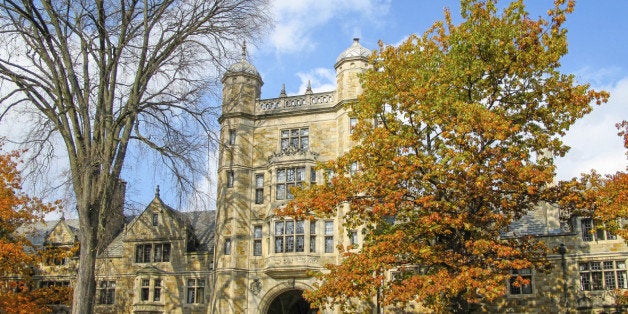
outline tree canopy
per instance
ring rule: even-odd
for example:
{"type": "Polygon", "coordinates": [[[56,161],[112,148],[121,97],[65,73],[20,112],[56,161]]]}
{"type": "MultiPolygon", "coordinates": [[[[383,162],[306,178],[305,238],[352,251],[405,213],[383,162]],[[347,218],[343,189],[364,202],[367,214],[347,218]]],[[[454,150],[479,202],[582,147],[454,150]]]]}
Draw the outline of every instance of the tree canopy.
{"type": "Polygon", "coordinates": [[[398,46],[381,45],[371,58],[371,68],[360,77],[364,91],[348,108],[359,121],[352,135],[357,144],[345,155],[320,166],[332,173],[327,183],[295,191],[295,199],[280,212],[284,215],[303,216],[328,216],[344,210],[347,229],[362,229],[365,239],[360,251],[346,250],[340,265],[330,265],[316,289],[305,295],[319,307],[335,303],[349,308],[354,300],[373,301],[386,305],[405,305],[415,301],[436,311],[466,312],[476,304],[494,300],[506,293],[505,282],[511,271],[529,268],[545,269],[547,248],[535,238],[508,233],[510,224],[545,203],[557,201],[553,183],[555,172],[553,156],[563,156],[568,148],[560,139],[574,122],[592,110],[592,104],[606,102],[608,94],[577,82],[573,75],[560,73],[560,58],[567,53],[567,31],[564,26],[567,15],[574,9],[574,1],[556,1],[546,17],[531,18],[521,0],[504,6],[494,1],[462,0],[460,24],[454,24],[450,12],[446,10],[444,20],[436,23],[421,36],[413,35],[398,46]]]}
{"type": "Polygon", "coordinates": [[[21,152],[15,151],[6,153],[2,151],[0,146],[0,274],[0,313],[43,313],[50,312],[49,304],[61,302],[68,302],[71,291],[66,288],[46,287],[36,288],[32,279],[34,267],[46,256],[60,256],[59,253],[46,252],[40,248],[33,246],[24,232],[20,232],[19,228],[28,226],[42,219],[44,214],[57,209],[57,204],[45,203],[38,198],[27,195],[22,190],[22,180],[21,175],[17,167],[21,152]]]}
{"type": "Polygon", "coordinates": [[[95,293],[94,264],[100,240],[113,210],[112,201],[119,187],[121,173],[132,142],[156,152],[162,162],[161,166],[172,173],[181,191],[193,189],[198,174],[204,172],[208,141],[214,138],[210,124],[218,114],[218,106],[212,107],[205,98],[234,48],[264,30],[269,21],[266,0],[132,0],[110,1],[0,0],[0,78],[2,86],[0,90],[0,118],[5,124],[8,112],[16,110],[33,118],[26,143],[32,145],[33,159],[41,163],[49,161],[55,150],[63,146],[69,170],[68,180],[74,193],[80,225],[80,266],[73,304],[73,313],[91,313],[95,293]]]}

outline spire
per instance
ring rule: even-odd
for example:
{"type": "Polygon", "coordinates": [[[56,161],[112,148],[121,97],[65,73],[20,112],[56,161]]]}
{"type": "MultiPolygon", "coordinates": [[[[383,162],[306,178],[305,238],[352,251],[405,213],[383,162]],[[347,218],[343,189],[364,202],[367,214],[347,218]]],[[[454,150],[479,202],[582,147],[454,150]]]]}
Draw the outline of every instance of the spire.
{"type": "Polygon", "coordinates": [[[280,97],[285,97],[287,96],[285,88],[285,84],[286,83],[282,84],[282,88],[280,93],[280,97]]]}
{"type": "Polygon", "coordinates": [[[307,85],[306,89],[305,94],[312,94],[313,92],[311,87],[311,83],[309,79],[307,85]]]}

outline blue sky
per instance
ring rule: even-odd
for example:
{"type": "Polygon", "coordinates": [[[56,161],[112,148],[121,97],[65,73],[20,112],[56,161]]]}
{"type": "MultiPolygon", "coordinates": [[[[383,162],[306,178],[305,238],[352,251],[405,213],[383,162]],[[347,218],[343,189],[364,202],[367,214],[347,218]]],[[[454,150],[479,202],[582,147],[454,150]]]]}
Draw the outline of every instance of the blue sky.
{"type": "MultiPolygon", "coordinates": [[[[289,95],[303,94],[309,79],[315,92],[335,89],[335,73],[333,67],[338,55],[350,45],[354,37],[359,37],[362,45],[370,49],[375,49],[379,40],[387,44],[398,44],[413,33],[421,34],[436,21],[443,19],[443,8],[448,7],[455,19],[459,19],[459,1],[403,0],[399,1],[385,0],[272,0],[271,12],[275,19],[275,27],[248,47],[249,58],[263,77],[262,99],[278,97],[283,83],[289,95]]],[[[567,179],[594,168],[603,173],[611,173],[625,169],[628,164],[623,147],[614,125],[622,119],[628,119],[628,39],[628,1],[621,0],[589,1],[577,1],[575,12],[569,16],[566,25],[568,29],[569,52],[562,61],[562,72],[575,74],[579,82],[589,82],[595,89],[604,89],[612,93],[610,101],[573,126],[564,140],[573,148],[565,157],[558,160],[558,179],[567,179]]],[[[148,175],[125,178],[130,182],[127,197],[141,208],[152,199],[155,185],[162,184],[162,197],[169,203],[184,210],[195,209],[193,204],[177,206],[175,194],[167,179],[155,170],[148,175]]],[[[215,157],[210,156],[209,171],[205,182],[200,183],[210,196],[210,200],[215,200],[215,157]]],[[[528,10],[532,17],[544,16],[552,1],[536,1],[528,1],[528,10]]]]}
{"type": "MultiPolygon", "coordinates": [[[[275,19],[275,27],[249,46],[249,58],[261,74],[265,84],[262,90],[262,98],[273,98],[278,96],[284,82],[289,95],[303,94],[309,79],[315,92],[335,89],[335,73],[333,67],[338,55],[351,44],[354,37],[359,37],[362,45],[370,49],[375,49],[379,40],[387,44],[398,44],[412,33],[421,34],[435,21],[443,19],[443,8],[448,7],[459,21],[459,1],[413,0],[271,0],[271,13],[275,19]]],[[[622,0],[586,1],[577,1],[575,12],[569,16],[566,25],[568,29],[569,51],[562,61],[562,72],[575,74],[579,82],[590,82],[594,88],[608,90],[611,94],[610,101],[576,124],[564,139],[572,148],[566,157],[558,160],[558,179],[570,178],[593,168],[602,173],[610,173],[625,169],[628,163],[614,124],[623,119],[628,119],[628,18],[628,1],[622,0]]],[[[153,197],[156,184],[161,186],[161,196],[169,204],[182,210],[214,208],[216,158],[210,155],[209,168],[205,181],[198,184],[210,195],[210,203],[202,206],[178,204],[170,178],[158,170],[145,168],[146,161],[142,157],[127,161],[127,170],[124,177],[128,182],[127,198],[137,210],[143,209],[153,197]]],[[[532,17],[543,16],[553,1],[529,0],[528,5],[532,17]]]]}
{"type": "MultiPolygon", "coordinates": [[[[277,97],[284,82],[288,94],[300,94],[304,92],[307,80],[311,80],[315,91],[334,90],[335,74],[333,67],[337,56],[352,43],[352,37],[359,37],[362,45],[370,49],[375,49],[379,40],[387,44],[399,43],[412,33],[421,34],[435,21],[443,19],[443,8],[448,7],[455,18],[459,18],[459,1],[405,0],[401,1],[355,0],[342,1],[326,0],[277,0],[272,2],[276,23],[275,28],[252,49],[250,59],[261,74],[265,83],[262,90],[262,98],[277,97]]],[[[621,0],[589,1],[577,1],[575,12],[568,16],[566,26],[568,30],[569,52],[562,61],[562,72],[575,74],[579,82],[589,82],[595,89],[604,89],[611,92],[611,100],[574,126],[565,139],[572,149],[566,157],[559,160],[558,176],[563,179],[572,177],[594,168],[605,174],[625,169],[627,160],[614,124],[623,119],[628,119],[628,18],[628,1],[621,0]]],[[[551,8],[552,1],[526,1],[531,17],[545,16],[547,9],[551,8]]]]}

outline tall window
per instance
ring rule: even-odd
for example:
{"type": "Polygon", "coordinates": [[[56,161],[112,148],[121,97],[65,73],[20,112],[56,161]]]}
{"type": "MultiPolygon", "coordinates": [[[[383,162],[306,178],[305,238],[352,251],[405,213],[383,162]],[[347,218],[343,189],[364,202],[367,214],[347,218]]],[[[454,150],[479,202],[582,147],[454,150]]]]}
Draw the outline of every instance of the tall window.
{"type": "Polygon", "coordinates": [[[254,226],[253,237],[253,255],[256,256],[261,256],[262,254],[262,226],[260,225],[256,225],[254,226]]]}
{"type": "Polygon", "coordinates": [[[354,245],[358,245],[358,232],[356,230],[352,230],[351,232],[350,230],[350,244],[356,246],[354,245]]]}
{"type": "Polygon", "coordinates": [[[230,129],[229,132],[229,139],[228,144],[232,146],[235,145],[236,137],[236,130],[234,129],[230,129]]]}
{"type": "Polygon", "coordinates": [[[311,253],[316,252],[316,238],[317,240],[316,233],[316,221],[311,221],[310,224],[310,240],[309,247],[311,253]]]}
{"type": "Polygon", "coordinates": [[[349,129],[351,134],[353,133],[355,128],[357,124],[357,118],[353,117],[351,117],[349,121],[349,129]]]}
{"type": "Polygon", "coordinates": [[[275,221],[275,253],[292,252],[304,252],[304,221],[300,220],[295,221],[293,220],[288,220],[284,221],[275,221]]]}
{"type": "Polygon", "coordinates": [[[230,170],[231,171],[227,171],[227,186],[228,188],[232,188],[234,185],[234,172],[230,170]]]}
{"type": "Polygon", "coordinates": [[[150,280],[148,279],[141,279],[141,287],[140,300],[143,301],[147,301],[149,300],[150,288],[150,280]]]}
{"type": "Polygon", "coordinates": [[[581,289],[586,291],[599,290],[627,289],[626,265],[625,261],[591,261],[579,263],[580,280],[581,284],[581,289]]]}
{"type": "Polygon", "coordinates": [[[136,263],[165,262],[169,262],[170,258],[171,248],[171,243],[144,243],[136,245],[135,260],[136,263]],[[154,252],[154,254],[150,253],[154,252]]]}
{"type": "Polygon", "coordinates": [[[310,170],[310,183],[312,184],[316,184],[317,179],[316,170],[314,167],[311,167],[310,170]]]}
{"type": "Polygon", "coordinates": [[[153,215],[152,213],[152,225],[154,226],[158,226],[159,220],[159,215],[158,213],[154,213],[153,215]]]}
{"type": "Polygon", "coordinates": [[[511,270],[511,276],[509,280],[509,290],[511,295],[532,294],[532,273],[530,269],[521,269],[519,270],[511,270]],[[524,284],[517,280],[520,277],[528,283],[524,284]]]}
{"type": "Polygon", "coordinates": [[[333,227],[333,221],[325,221],[325,253],[333,253],[334,249],[334,240],[333,236],[334,232],[333,227]]]}
{"type": "Polygon", "coordinates": [[[158,244],[154,244],[154,262],[169,262],[170,256],[170,243],[156,243],[158,244]]]}
{"type": "Polygon", "coordinates": [[[255,204],[263,204],[264,200],[264,175],[262,174],[256,174],[255,177],[255,204]]]}
{"type": "Polygon", "coordinates": [[[103,280],[105,281],[100,281],[97,287],[97,304],[115,304],[115,281],[111,281],[103,280]]]}
{"type": "Polygon", "coordinates": [[[307,150],[309,147],[309,128],[301,128],[299,129],[286,129],[281,131],[281,151],[285,150],[289,148],[295,148],[299,150],[307,150]]]}
{"type": "Polygon", "coordinates": [[[162,280],[160,279],[154,279],[153,286],[153,301],[160,301],[161,299],[161,288],[162,280]]]}
{"type": "Polygon", "coordinates": [[[303,181],[305,180],[305,167],[292,167],[288,168],[281,168],[277,169],[276,200],[292,199],[293,195],[290,193],[290,189],[295,186],[301,186],[303,181]]]}
{"type": "Polygon", "coordinates": [[[187,279],[187,303],[193,304],[196,303],[205,303],[204,297],[205,279],[187,279]]]}
{"type": "Polygon", "coordinates": [[[224,244],[224,255],[230,255],[231,251],[231,240],[230,238],[226,238],[224,244]]]}
{"type": "Polygon", "coordinates": [[[582,218],[581,221],[582,237],[583,241],[587,241],[588,242],[592,241],[609,240],[614,240],[618,237],[603,229],[597,229],[594,221],[590,218],[582,218]]]}

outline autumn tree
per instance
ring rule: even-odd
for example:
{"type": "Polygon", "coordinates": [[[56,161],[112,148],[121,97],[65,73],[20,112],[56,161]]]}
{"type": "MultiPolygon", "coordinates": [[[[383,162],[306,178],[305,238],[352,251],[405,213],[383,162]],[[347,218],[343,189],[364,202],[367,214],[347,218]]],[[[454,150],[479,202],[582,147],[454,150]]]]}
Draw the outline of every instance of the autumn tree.
{"type": "Polygon", "coordinates": [[[112,199],[130,148],[145,147],[157,153],[163,163],[161,167],[170,170],[178,181],[180,189],[193,187],[199,172],[204,172],[208,139],[214,138],[210,124],[219,113],[204,99],[234,47],[258,34],[268,22],[267,0],[130,0],[112,1],[2,0],[0,4],[0,43],[1,117],[6,124],[7,111],[13,110],[32,115],[31,131],[25,142],[34,146],[35,160],[45,162],[51,158],[50,148],[63,147],[69,169],[69,181],[75,197],[80,227],[80,264],[73,302],[73,313],[91,313],[95,291],[94,268],[99,239],[107,223],[112,199]]]}
{"type": "MultiPolygon", "coordinates": [[[[25,194],[22,190],[22,180],[21,175],[17,168],[20,152],[15,151],[7,153],[2,152],[0,145],[0,286],[0,313],[43,313],[50,312],[49,304],[67,302],[69,299],[68,288],[36,288],[32,279],[33,271],[38,263],[42,262],[42,250],[31,243],[25,233],[19,231],[20,227],[24,227],[42,219],[44,214],[57,209],[57,205],[45,203],[39,199],[25,194]]],[[[56,251],[53,256],[61,256],[56,251]]]]}
{"type": "Polygon", "coordinates": [[[347,310],[355,300],[402,306],[414,301],[439,312],[466,313],[481,302],[489,302],[505,294],[506,282],[511,270],[544,268],[547,249],[538,239],[509,233],[511,223],[543,204],[556,201],[552,183],[555,173],[553,157],[564,155],[569,148],[560,139],[574,122],[592,110],[592,103],[604,103],[609,95],[576,82],[573,75],[559,72],[560,60],[567,52],[565,19],[574,8],[573,1],[556,1],[546,16],[534,19],[528,14],[522,0],[498,7],[497,1],[462,0],[461,22],[455,25],[446,9],[444,21],[436,23],[421,36],[413,35],[397,47],[381,44],[370,60],[372,67],[361,76],[364,92],[349,108],[358,121],[352,137],[358,144],[337,160],[321,165],[331,173],[327,184],[316,185],[298,192],[281,214],[297,216],[329,216],[342,209],[348,230],[364,228],[365,240],[360,251],[346,250],[340,265],[330,265],[316,289],[305,294],[317,306],[339,304],[347,310]]]}

